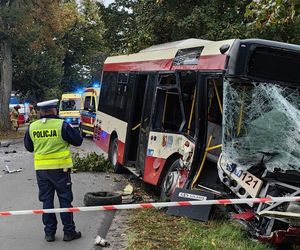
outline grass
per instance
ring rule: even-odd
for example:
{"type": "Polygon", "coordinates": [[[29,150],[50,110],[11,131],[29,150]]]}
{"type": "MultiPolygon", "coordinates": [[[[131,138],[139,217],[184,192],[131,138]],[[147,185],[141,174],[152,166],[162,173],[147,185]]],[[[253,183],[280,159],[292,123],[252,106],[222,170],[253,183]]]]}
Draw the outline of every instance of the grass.
{"type": "Polygon", "coordinates": [[[154,209],[143,209],[139,210],[133,210],[130,212],[129,229],[128,228],[129,242],[128,249],[195,249],[214,250],[218,249],[227,250],[245,250],[269,250],[274,249],[267,245],[251,240],[246,233],[240,226],[228,221],[211,221],[207,223],[202,223],[181,217],[168,216],[163,211],[154,209]]]}

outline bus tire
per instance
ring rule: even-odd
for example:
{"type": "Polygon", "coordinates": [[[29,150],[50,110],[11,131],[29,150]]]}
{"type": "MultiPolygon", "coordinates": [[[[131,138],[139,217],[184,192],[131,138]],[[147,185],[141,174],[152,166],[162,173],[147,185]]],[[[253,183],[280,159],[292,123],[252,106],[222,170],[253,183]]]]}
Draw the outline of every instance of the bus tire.
{"type": "Polygon", "coordinates": [[[117,159],[118,153],[118,138],[114,138],[111,143],[108,158],[109,160],[113,166],[114,170],[115,173],[119,174],[124,173],[124,167],[120,164],[119,164],[117,159]]]}
{"type": "Polygon", "coordinates": [[[176,171],[180,165],[179,160],[178,158],[177,160],[173,161],[173,162],[166,173],[163,179],[161,184],[160,199],[162,201],[170,201],[172,195],[175,190],[176,186],[176,181],[178,177],[178,171],[176,171]]]}
{"type": "Polygon", "coordinates": [[[94,206],[111,205],[122,204],[122,197],[120,194],[109,192],[89,192],[85,194],[84,199],[84,205],[87,206],[94,206]]]}

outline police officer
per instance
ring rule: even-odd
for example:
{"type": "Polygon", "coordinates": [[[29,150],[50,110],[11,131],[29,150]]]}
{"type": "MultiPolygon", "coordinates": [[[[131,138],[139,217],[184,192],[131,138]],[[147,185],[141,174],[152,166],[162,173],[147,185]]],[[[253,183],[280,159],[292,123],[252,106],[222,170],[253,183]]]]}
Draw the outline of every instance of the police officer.
{"type": "MultiPolygon", "coordinates": [[[[40,109],[41,118],[31,124],[27,130],[24,139],[25,148],[30,152],[34,152],[34,165],[36,172],[36,176],[39,189],[39,199],[43,204],[43,209],[49,209],[54,208],[54,195],[56,190],[61,208],[72,207],[71,203],[73,200],[72,185],[71,181],[70,170],[73,166],[70,149],[69,145],[80,146],[83,140],[78,131],[72,128],[69,124],[58,118],[57,113],[57,105],[58,99],[39,103],[37,105],[40,109]]],[[[61,213],[60,216],[62,221],[64,233],[63,241],[70,241],[81,237],[81,233],[75,231],[75,224],[73,220],[73,213],[61,213]]],[[[55,235],[57,227],[57,221],[55,213],[43,214],[43,218],[45,238],[48,242],[55,241],[55,235]]]]}

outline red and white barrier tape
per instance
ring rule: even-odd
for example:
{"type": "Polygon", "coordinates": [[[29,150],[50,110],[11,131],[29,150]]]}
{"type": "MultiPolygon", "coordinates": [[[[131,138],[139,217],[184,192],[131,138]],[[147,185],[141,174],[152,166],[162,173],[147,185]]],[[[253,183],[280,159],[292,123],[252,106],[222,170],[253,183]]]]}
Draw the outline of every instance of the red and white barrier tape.
{"type": "Polygon", "coordinates": [[[21,210],[17,211],[4,211],[0,212],[0,216],[24,215],[28,215],[50,213],[75,212],[101,211],[106,210],[121,210],[128,209],[149,208],[153,208],[170,207],[179,206],[202,205],[218,205],[237,204],[256,203],[279,202],[291,202],[300,201],[300,196],[296,197],[278,197],[258,198],[236,199],[230,199],[208,200],[186,201],[168,202],[146,203],[134,204],[112,205],[97,206],[85,207],[59,208],[49,209],[21,210]]]}

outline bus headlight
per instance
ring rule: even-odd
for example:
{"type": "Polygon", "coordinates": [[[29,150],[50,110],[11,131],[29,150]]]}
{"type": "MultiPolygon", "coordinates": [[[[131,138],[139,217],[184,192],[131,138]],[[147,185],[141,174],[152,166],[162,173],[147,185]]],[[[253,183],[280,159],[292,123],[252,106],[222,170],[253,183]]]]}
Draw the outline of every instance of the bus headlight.
{"type": "Polygon", "coordinates": [[[182,163],[185,167],[189,167],[191,165],[192,159],[194,148],[192,144],[188,141],[186,141],[183,146],[180,153],[182,154],[182,163]]]}

